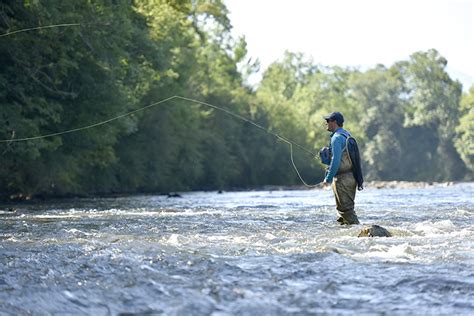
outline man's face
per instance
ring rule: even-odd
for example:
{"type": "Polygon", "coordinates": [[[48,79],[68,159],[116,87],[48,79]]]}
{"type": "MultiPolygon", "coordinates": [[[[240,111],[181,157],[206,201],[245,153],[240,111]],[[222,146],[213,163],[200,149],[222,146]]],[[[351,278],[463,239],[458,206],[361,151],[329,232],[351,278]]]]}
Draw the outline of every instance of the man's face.
{"type": "Polygon", "coordinates": [[[327,131],[329,131],[334,132],[337,128],[338,126],[336,121],[334,120],[330,121],[332,120],[326,120],[326,125],[327,131]]]}

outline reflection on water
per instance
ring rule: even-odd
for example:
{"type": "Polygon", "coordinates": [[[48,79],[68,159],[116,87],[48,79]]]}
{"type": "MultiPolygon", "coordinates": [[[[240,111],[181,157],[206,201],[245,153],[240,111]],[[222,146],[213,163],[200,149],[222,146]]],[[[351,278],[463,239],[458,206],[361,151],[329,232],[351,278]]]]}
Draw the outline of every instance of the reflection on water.
{"type": "Polygon", "coordinates": [[[433,187],[425,189],[370,189],[357,193],[357,212],[363,224],[379,224],[393,232],[393,238],[357,238],[361,226],[343,227],[336,225],[333,196],[329,191],[293,191],[218,193],[189,193],[180,198],[157,196],[62,200],[40,204],[19,205],[16,213],[0,211],[0,314],[22,315],[37,314],[71,314],[116,315],[122,313],[180,315],[239,315],[364,314],[469,314],[474,309],[474,241],[474,184],[458,184],[450,187],[433,187]]]}

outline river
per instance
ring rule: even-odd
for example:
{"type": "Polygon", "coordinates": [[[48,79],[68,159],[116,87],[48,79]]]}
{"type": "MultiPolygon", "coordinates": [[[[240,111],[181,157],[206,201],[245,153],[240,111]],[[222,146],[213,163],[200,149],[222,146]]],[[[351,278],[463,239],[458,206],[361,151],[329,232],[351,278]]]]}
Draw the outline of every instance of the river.
{"type": "Polygon", "coordinates": [[[0,213],[0,315],[318,315],[322,314],[341,315],[365,314],[380,315],[472,314],[474,310],[474,183],[461,183],[450,186],[436,185],[418,189],[366,189],[356,194],[356,211],[363,225],[378,224],[390,230],[395,235],[390,238],[357,238],[362,225],[344,227],[337,225],[332,192],[321,190],[231,192],[202,192],[182,193],[181,199],[149,195],[113,198],[68,199],[15,205],[16,213],[8,213],[6,204],[0,213]]]}

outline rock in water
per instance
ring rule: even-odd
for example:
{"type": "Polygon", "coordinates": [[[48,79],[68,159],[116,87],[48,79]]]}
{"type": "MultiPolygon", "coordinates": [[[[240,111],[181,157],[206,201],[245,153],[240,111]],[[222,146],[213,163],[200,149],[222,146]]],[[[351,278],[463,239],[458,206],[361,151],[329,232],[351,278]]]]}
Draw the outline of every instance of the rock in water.
{"type": "Polygon", "coordinates": [[[386,229],[380,226],[376,225],[370,225],[372,226],[365,227],[362,229],[358,236],[359,237],[390,237],[392,236],[390,232],[386,229]]]}

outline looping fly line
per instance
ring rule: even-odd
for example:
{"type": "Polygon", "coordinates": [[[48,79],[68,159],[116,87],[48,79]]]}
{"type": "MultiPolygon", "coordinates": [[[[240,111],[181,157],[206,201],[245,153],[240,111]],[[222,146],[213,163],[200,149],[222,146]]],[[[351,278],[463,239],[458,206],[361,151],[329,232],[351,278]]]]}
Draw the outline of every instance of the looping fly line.
{"type": "Polygon", "coordinates": [[[13,31],[8,31],[4,34],[0,34],[0,38],[10,36],[15,34],[33,31],[36,31],[46,29],[60,28],[67,27],[73,27],[89,25],[100,25],[104,26],[106,25],[110,25],[110,23],[92,22],[88,22],[90,23],[70,23],[58,24],[42,26],[33,27],[21,29],[13,31]]]}
{"type": "MultiPolygon", "coordinates": [[[[4,143],[11,144],[9,143],[28,141],[42,139],[77,132],[100,126],[149,108],[175,99],[179,99],[185,101],[207,106],[223,112],[236,118],[246,122],[274,136],[278,139],[286,143],[290,146],[290,152],[291,162],[299,178],[306,187],[311,188],[319,186],[319,184],[314,185],[310,185],[305,182],[298,170],[294,161],[293,154],[293,144],[306,152],[319,159],[318,155],[295,142],[269,130],[258,124],[244,117],[233,112],[217,106],[201,101],[176,95],[171,97],[170,97],[129,112],[117,116],[106,120],[89,125],[64,131],[48,134],[30,137],[20,138],[15,139],[13,134],[12,139],[0,140],[0,143],[4,143]]],[[[63,27],[71,27],[84,25],[84,23],[68,23],[66,24],[59,24],[27,28],[5,33],[0,35],[0,38],[20,33],[44,29],[47,29],[63,27]]],[[[97,24],[95,23],[85,23],[88,24],[97,24]]]]}
{"type": "Polygon", "coordinates": [[[310,150],[295,142],[290,140],[285,137],[273,132],[249,119],[224,108],[205,102],[193,99],[175,95],[140,108],[117,116],[109,119],[85,126],[59,132],[36,136],[21,138],[16,138],[0,140],[0,143],[8,143],[21,142],[41,139],[73,133],[97,127],[125,117],[163,103],[177,99],[197,104],[204,105],[223,112],[238,119],[246,122],[274,136],[278,139],[286,143],[290,146],[290,152],[291,162],[299,178],[306,187],[313,188],[319,185],[310,185],[305,182],[297,168],[293,156],[293,144],[306,152],[319,159],[319,156],[310,150]]]}

